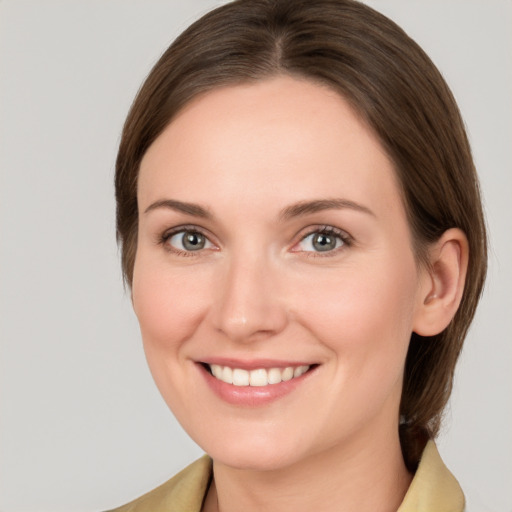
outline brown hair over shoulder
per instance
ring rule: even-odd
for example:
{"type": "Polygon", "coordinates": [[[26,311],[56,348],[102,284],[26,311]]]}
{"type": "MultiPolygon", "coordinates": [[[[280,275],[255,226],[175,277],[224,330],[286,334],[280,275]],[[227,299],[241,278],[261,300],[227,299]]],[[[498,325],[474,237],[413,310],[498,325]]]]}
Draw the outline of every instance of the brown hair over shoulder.
{"type": "Polygon", "coordinates": [[[400,410],[400,438],[405,461],[410,470],[414,470],[425,441],[437,435],[443,410],[450,395],[455,365],[481,293],[486,273],[486,234],[478,182],[464,125],[454,99],[441,74],[419,46],[391,20],[356,0],[238,0],[213,10],[191,25],[164,53],[150,73],[134,101],[124,127],[116,165],[117,235],[122,249],[122,268],[127,283],[131,285],[137,242],[138,213],[137,204],[137,181],[140,162],[146,151],[178,112],[194,97],[218,87],[283,75],[297,76],[327,85],[344,97],[378,137],[394,164],[408,217],[418,263],[425,264],[426,248],[449,228],[456,227],[464,231],[469,241],[469,266],[461,305],[450,325],[439,335],[427,338],[412,333],[406,364],[400,410]]]}

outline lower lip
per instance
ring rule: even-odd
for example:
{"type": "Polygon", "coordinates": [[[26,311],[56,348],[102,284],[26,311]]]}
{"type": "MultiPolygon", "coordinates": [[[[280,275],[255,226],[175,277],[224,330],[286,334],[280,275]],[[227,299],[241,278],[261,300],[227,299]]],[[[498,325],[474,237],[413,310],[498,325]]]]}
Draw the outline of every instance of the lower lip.
{"type": "Polygon", "coordinates": [[[216,395],[224,401],[232,405],[252,407],[262,406],[273,402],[291,393],[307,379],[308,379],[317,367],[314,367],[301,376],[276,384],[271,384],[264,386],[237,386],[226,383],[214,377],[203,365],[198,363],[197,365],[210,388],[216,395]]]}

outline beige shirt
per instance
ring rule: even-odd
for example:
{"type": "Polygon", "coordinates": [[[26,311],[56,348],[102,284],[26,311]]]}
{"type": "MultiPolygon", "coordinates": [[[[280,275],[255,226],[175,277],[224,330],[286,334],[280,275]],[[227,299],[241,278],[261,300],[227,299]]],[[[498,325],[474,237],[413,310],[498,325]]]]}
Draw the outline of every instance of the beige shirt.
{"type": "MultiPolygon", "coordinates": [[[[464,496],[458,482],[444,464],[434,443],[429,441],[424,450],[419,466],[403,501],[397,512],[464,512],[464,496]]],[[[110,512],[200,512],[205,494],[208,488],[212,472],[212,460],[206,455],[190,465],[167,482],[137,499],[110,512]]]]}

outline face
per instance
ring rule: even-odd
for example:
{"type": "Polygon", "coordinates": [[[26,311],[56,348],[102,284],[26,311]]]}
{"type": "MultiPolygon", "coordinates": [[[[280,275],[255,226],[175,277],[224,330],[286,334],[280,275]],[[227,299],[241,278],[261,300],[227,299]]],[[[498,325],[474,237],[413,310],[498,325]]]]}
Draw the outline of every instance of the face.
{"type": "Polygon", "coordinates": [[[304,80],[281,77],[261,82],[218,89],[194,100],[177,116],[147,151],[142,161],[138,185],[139,231],[132,292],[148,363],[161,394],[187,432],[215,460],[237,468],[273,469],[297,463],[331,450],[349,451],[364,443],[381,443],[396,433],[405,357],[421,299],[425,277],[416,263],[407,222],[392,164],[374,135],[339,95],[327,88],[304,80]]]}

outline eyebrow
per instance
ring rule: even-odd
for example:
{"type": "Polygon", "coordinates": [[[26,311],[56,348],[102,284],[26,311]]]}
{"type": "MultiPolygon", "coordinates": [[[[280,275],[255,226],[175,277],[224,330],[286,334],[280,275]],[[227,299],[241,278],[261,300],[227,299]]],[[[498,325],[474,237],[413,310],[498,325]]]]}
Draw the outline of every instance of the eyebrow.
{"type": "Polygon", "coordinates": [[[148,206],[144,211],[145,214],[153,210],[161,208],[170,209],[179,212],[202,218],[208,219],[212,219],[212,214],[205,208],[197,204],[175,200],[169,199],[162,199],[155,202],[148,206]]]}
{"type": "Polygon", "coordinates": [[[307,201],[302,201],[284,208],[279,215],[282,220],[288,220],[292,218],[315,213],[326,210],[335,209],[349,209],[368,214],[374,217],[376,216],[374,212],[365,206],[350,200],[337,198],[332,199],[323,199],[307,201]]]}
{"type": "MultiPolygon", "coordinates": [[[[291,218],[303,216],[331,209],[349,209],[368,214],[375,217],[375,213],[365,206],[350,200],[344,199],[336,198],[334,199],[322,199],[306,201],[301,201],[286,207],[280,212],[279,217],[282,221],[290,220],[291,218]]],[[[213,218],[212,214],[205,208],[197,204],[170,199],[163,199],[154,202],[145,209],[144,214],[159,208],[169,209],[197,217],[202,218],[209,219],[213,218]]]]}

